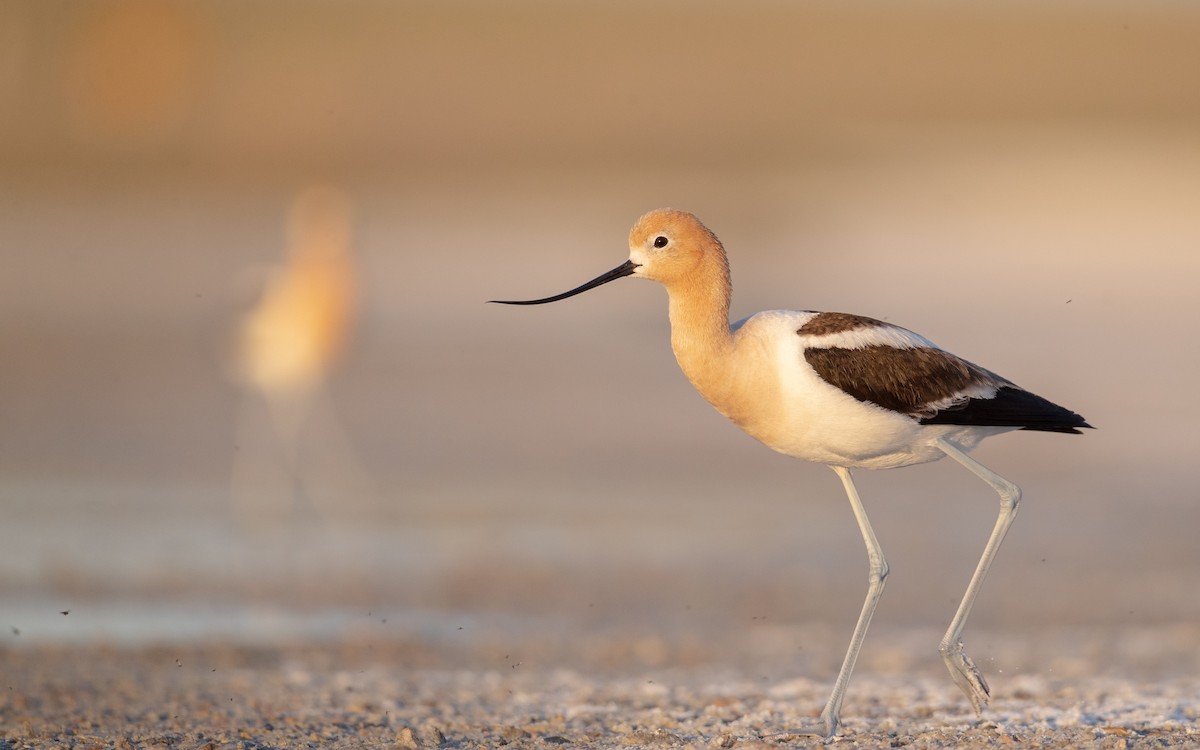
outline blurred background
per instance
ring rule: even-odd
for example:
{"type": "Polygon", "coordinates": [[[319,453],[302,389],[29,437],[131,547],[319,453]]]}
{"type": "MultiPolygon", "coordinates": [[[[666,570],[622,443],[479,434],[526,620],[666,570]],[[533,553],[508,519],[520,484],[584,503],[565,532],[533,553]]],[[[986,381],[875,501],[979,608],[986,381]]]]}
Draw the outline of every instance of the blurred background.
{"type": "MultiPolygon", "coordinates": [[[[672,360],[662,289],[630,280],[548,308],[506,308],[484,302],[562,292],[624,261],[628,228],[643,211],[666,205],[695,211],[726,243],[733,265],[735,318],[773,307],[851,311],[894,321],[1087,417],[1098,429],[1081,437],[1020,433],[989,440],[976,457],[1024,487],[1026,502],[976,607],[971,629],[1103,628],[1118,633],[1200,618],[1200,512],[1195,481],[1200,246],[1200,7],[1178,2],[957,3],[712,2],[226,2],[17,0],[0,5],[0,632],[6,646],[73,640],[139,643],[194,638],[335,638],[355,628],[381,634],[530,631],[565,641],[611,627],[670,634],[825,623],[847,636],[864,593],[865,551],[839,484],[829,470],[774,454],[729,425],[694,393],[672,360]]],[[[947,462],[860,477],[860,489],[894,571],[876,623],[944,629],[996,517],[994,493],[947,462]]]]}

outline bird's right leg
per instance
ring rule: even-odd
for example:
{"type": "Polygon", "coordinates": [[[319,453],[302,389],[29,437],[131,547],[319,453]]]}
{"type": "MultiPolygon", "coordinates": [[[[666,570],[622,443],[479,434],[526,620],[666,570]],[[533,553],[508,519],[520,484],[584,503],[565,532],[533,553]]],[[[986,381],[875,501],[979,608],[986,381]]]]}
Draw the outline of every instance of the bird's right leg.
{"type": "Polygon", "coordinates": [[[834,470],[842,481],[867,549],[869,565],[867,594],[864,603],[831,695],[821,714],[819,731],[789,732],[784,734],[819,734],[827,737],[833,735],[838,728],[841,708],[848,684],[874,611],[883,591],[889,568],[847,468],[834,466],[834,470]]]}

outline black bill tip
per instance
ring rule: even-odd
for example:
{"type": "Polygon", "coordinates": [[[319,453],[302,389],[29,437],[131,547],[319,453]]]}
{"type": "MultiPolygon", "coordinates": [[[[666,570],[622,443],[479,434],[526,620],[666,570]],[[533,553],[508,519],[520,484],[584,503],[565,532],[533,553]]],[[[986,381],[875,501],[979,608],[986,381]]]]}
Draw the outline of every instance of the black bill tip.
{"type": "Polygon", "coordinates": [[[625,263],[575,288],[563,293],[542,299],[516,301],[496,300],[489,300],[490,303],[513,305],[533,305],[549,303],[568,298],[615,280],[633,274],[640,265],[628,259],[625,263]]]}

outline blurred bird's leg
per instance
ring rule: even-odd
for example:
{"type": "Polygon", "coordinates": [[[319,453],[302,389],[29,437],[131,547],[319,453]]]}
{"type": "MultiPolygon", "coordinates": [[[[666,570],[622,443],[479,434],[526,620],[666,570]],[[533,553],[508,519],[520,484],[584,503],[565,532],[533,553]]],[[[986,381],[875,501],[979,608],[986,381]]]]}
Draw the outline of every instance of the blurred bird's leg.
{"type": "Polygon", "coordinates": [[[236,416],[234,452],[231,470],[231,510],[238,525],[245,531],[259,532],[275,528],[291,520],[294,511],[298,484],[297,466],[299,425],[294,411],[282,425],[274,403],[251,390],[242,393],[236,416]]]}
{"type": "Polygon", "coordinates": [[[345,430],[332,399],[324,388],[313,394],[306,434],[310,451],[306,454],[305,469],[306,494],[315,512],[327,523],[369,518],[382,509],[381,498],[374,481],[345,430]]]}

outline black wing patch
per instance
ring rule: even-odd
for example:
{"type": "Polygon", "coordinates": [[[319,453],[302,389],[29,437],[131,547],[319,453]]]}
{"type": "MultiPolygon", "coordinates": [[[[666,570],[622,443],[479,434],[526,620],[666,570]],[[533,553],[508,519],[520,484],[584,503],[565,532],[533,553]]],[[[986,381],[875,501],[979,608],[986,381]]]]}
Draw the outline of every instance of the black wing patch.
{"type": "Polygon", "coordinates": [[[821,378],[855,398],[915,418],[922,424],[946,424],[980,426],[1006,426],[1052,432],[1078,433],[1080,427],[1090,427],[1080,415],[1027,391],[980,367],[934,347],[897,347],[886,345],[872,345],[859,348],[827,347],[807,348],[804,353],[805,359],[821,378]],[[964,391],[979,394],[967,396],[964,391]]]}
{"type": "Polygon", "coordinates": [[[978,380],[988,377],[989,373],[939,349],[927,347],[899,348],[887,345],[874,345],[858,348],[827,347],[806,349],[804,355],[807,362],[823,379],[860,401],[869,402],[890,410],[913,416],[931,415],[931,404],[953,397],[978,380]]]}
{"type": "Polygon", "coordinates": [[[1091,428],[1081,415],[1030,392],[1015,386],[1000,387],[993,398],[973,398],[946,408],[929,417],[920,419],[921,424],[944,424],[990,426],[1011,426],[1028,430],[1080,434],[1080,428],[1091,428]]]}

